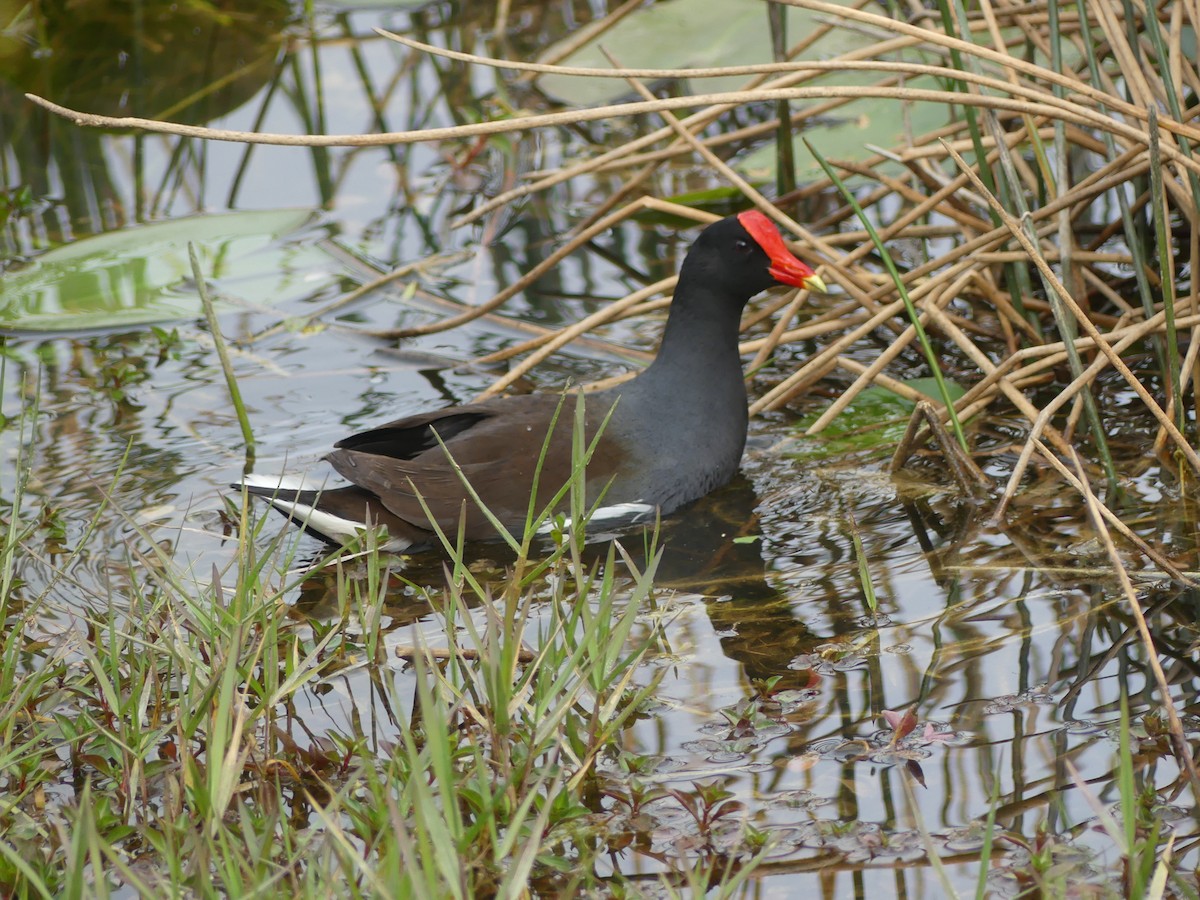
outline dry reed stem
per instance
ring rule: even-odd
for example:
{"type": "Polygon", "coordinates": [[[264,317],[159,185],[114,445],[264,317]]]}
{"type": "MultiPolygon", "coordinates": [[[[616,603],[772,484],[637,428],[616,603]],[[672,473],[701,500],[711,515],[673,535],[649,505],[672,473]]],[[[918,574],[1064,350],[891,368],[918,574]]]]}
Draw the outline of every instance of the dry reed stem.
{"type": "Polygon", "coordinates": [[[804,386],[816,381],[815,371],[826,372],[832,366],[831,358],[839,355],[852,344],[904,310],[903,301],[897,300],[885,307],[832,343],[825,347],[778,385],[750,404],[751,416],[764,410],[777,408],[804,386]]]}
{"type": "MultiPolygon", "coordinates": [[[[864,389],[874,382],[878,374],[902,352],[915,337],[915,328],[911,325],[880,354],[817,420],[805,432],[809,435],[819,433],[864,389]]],[[[938,290],[932,299],[926,298],[921,305],[923,312],[919,318],[924,326],[941,313],[944,306],[956,298],[960,289],[972,280],[974,273],[966,272],[954,282],[938,290]]],[[[941,406],[940,400],[932,400],[936,405],[941,406]]]]}
{"type": "Polygon", "coordinates": [[[493,383],[480,394],[480,399],[499,394],[525,375],[539,363],[576,338],[598,326],[613,320],[633,306],[650,297],[674,287],[678,277],[672,276],[627,296],[623,300],[610,304],[570,326],[556,332],[517,366],[493,383]]]}
{"type": "MultiPolygon", "coordinates": [[[[485,367],[530,353],[535,363],[545,359],[547,355],[539,352],[552,347],[554,352],[570,343],[577,342],[591,331],[600,326],[669,309],[671,299],[665,296],[655,300],[646,299],[670,290],[677,278],[671,276],[611,303],[573,325],[557,329],[547,329],[536,337],[474,358],[468,365],[475,367],[485,367]]],[[[647,363],[653,359],[653,353],[620,346],[621,352],[647,363]]],[[[488,395],[497,392],[505,387],[497,382],[487,388],[488,395]]]]}
{"type": "MultiPolygon", "coordinates": [[[[404,264],[390,271],[368,280],[301,319],[302,327],[307,327],[333,313],[343,309],[372,292],[429,267],[444,258],[447,254],[437,254],[411,263],[404,264]]],[[[257,333],[241,340],[240,344],[251,344],[293,327],[285,320],[268,327],[257,333]]],[[[465,255],[460,252],[448,255],[454,257],[465,255]]]]}
{"type": "Polygon", "coordinates": [[[483,303],[455,316],[427,325],[404,328],[372,331],[373,336],[393,340],[443,332],[465,324],[497,309],[510,299],[523,291],[543,275],[555,268],[559,263],[593,238],[637,212],[648,209],[671,212],[677,214],[696,215],[694,210],[646,197],[639,200],[604,218],[589,228],[576,234],[517,280],[483,303]]]}
{"type": "MultiPolygon", "coordinates": [[[[903,382],[881,373],[871,375],[870,382],[894,393],[898,396],[915,403],[930,400],[929,396],[903,382]]],[[[840,368],[857,376],[861,376],[869,372],[869,367],[862,363],[851,358],[838,356],[834,361],[836,367],[840,368]]]]}
{"type": "MultiPolygon", "coordinates": [[[[1174,424],[1095,326],[1037,251],[1015,218],[992,195],[987,194],[993,209],[1003,221],[1014,237],[1024,248],[1051,290],[1057,294],[1083,331],[1093,338],[1098,348],[1139,397],[1144,405],[1166,430],[1178,448],[1195,470],[1200,471],[1200,459],[1174,424]]],[[[950,151],[955,160],[975,184],[976,190],[986,193],[986,189],[978,176],[957,153],[950,151]]],[[[1020,476],[1018,469],[1010,480],[1010,489],[1005,491],[1005,498],[1010,497],[1020,476]]],[[[997,513],[1001,512],[1008,499],[1003,499],[997,513]]]]}
{"type": "MultiPolygon", "coordinates": [[[[695,107],[809,99],[882,97],[907,102],[927,102],[956,105],[966,102],[983,109],[1003,110],[1024,115],[1056,116],[1080,125],[1089,124],[1130,140],[1138,139],[1138,130],[1106,115],[1078,106],[1071,106],[1039,92],[1030,92],[1033,98],[983,95],[973,97],[949,91],[913,88],[890,88],[825,85],[806,88],[772,88],[663,98],[561,112],[528,115],[465,125],[376,134],[295,135],[204,128],[135,117],[110,117],[73,110],[32,94],[25,94],[28,100],[80,126],[119,129],[131,129],[205,139],[253,144],[313,147],[354,147],[433,142],[522,131],[695,107]]],[[[1172,147],[1164,145],[1164,154],[1173,162],[1200,173],[1200,163],[1186,157],[1172,147]]],[[[906,66],[933,74],[969,81],[969,75],[940,67],[906,66]]],[[[1159,120],[1162,127],[1177,126],[1182,136],[1200,141],[1200,130],[1182,126],[1165,117],[1159,120]]]]}

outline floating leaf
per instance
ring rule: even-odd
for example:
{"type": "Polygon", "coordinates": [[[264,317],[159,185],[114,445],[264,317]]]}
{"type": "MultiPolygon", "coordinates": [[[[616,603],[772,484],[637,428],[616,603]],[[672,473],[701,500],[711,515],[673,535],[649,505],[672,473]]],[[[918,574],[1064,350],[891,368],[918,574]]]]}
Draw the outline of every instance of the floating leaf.
{"type": "MultiPolygon", "coordinates": [[[[881,386],[871,385],[859,393],[852,402],[820,433],[804,440],[801,446],[789,452],[797,458],[816,459],[863,450],[891,453],[907,427],[908,419],[916,405],[913,401],[881,386]]],[[[935,395],[937,381],[931,377],[908,379],[905,384],[940,403],[940,398],[935,395]]],[[[965,388],[949,380],[946,387],[952,400],[956,400],[965,394],[965,388]]],[[[797,425],[797,432],[802,433],[816,420],[818,413],[804,418],[797,425]]]]}
{"type": "MultiPolygon", "coordinates": [[[[637,10],[561,61],[563,65],[592,68],[612,68],[601,47],[610,50],[622,68],[697,68],[757,64],[773,60],[766,7],[760,0],[665,0],[637,10]]],[[[935,103],[910,104],[905,110],[893,99],[862,98],[849,102],[814,124],[808,136],[818,132],[821,152],[834,160],[863,160],[875,154],[872,146],[891,147],[901,143],[906,133],[921,134],[948,122],[947,108],[935,103]]],[[[578,107],[613,103],[633,93],[624,79],[545,74],[536,81],[541,90],[555,99],[578,107]]],[[[801,59],[819,60],[869,48],[878,42],[878,36],[857,29],[834,28],[806,50],[801,59]]],[[[776,144],[770,141],[737,161],[737,168],[756,182],[775,180],[776,144]]],[[[829,18],[806,9],[787,8],[787,34],[792,42],[826,24],[829,18]]],[[[690,80],[687,87],[695,95],[743,89],[751,76],[736,75],[690,80]]],[[[878,72],[846,70],[805,82],[805,86],[876,84],[884,77],[878,72]]],[[[820,175],[822,169],[796,136],[797,176],[802,180],[820,175]]],[[[906,79],[904,87],[937,88],[943,86],[930,77],[906,79]]],[[[910,49],[894,58],[918,62],[938,62],[935,58],[910,49]]]]}
{"type": "MultiPolygon", "coordinates": [[[[563,65],[592,68],[612,68],[601,47],[612,52],[620,66],[628,68],[693,68],[751,64],[772,60],[766,5],[758,0],[667,0],[640,8],[561,61],[563,65]]],[[[633,93],[624,79],[557,75],[543,75],[537,81],[538,88],[555,99],[578,106],[612,103],[633,93]]],[[[747,76],[726,76],[696,80],[689,85],[694,93],[708,93],[740,89],[747,82],[747,76]]],[[[788,8],[788,35],[798,35],[813,27],[815,14],[798,8],[788,8]]],[[[551,47],[546,55],[555,56],[557,47],[551,47]]],[[[856,43],[868,43],[864,37],[856,43]]]]}
{"type": "Polygon", "coordinates": [[[890,710],[882,710],[882,716],[893,731],[892,744],[904,738],[914,730],[917,724],[917,718],[912,707],[901,713],[890,710]]]}
{"type": "MultiPolygon", "coordinates": [[[[906,380],[905,385],[935,400],[938,404],[942,402],[936,378],[930,377],[919,377],[906,380]]],[[[966,392],[962,386],[952,381],[946,381],[946,388],[951,401],[955,402],[963,396],[966,392]]],[[[916,406],[909,401],[908,401],[911,408],[916,406]]]]}
{"type": "MultiPolygon", "coordinates": [[[[929,132],[947,123],[949,114],[943,105],[929,102],[909,104],[907,118],[897,100],[886,98],[860,98],[844,105],[831,115],[811,123],[809,129],[792,136],[797,178],[802,181],[819,177],[823,171],[804,143],[805,136],[818,145],[821,154],[832,161],[861,161],[875,156],[878,148],[893,148],[906,143],[906,134],[918,135],[929,132]]],[[[774,180],[777,161],[775,142],[770,142],[736,159],[736,168],[749,179],[757,182],[774,180]]],[[[872,79],[860,77],[871,73],[838,73],[837,84],[868,84],[872,79]]],[[[939,86],[930,77],[906,81],[906,87],[931,89],[939,86]]],[[[875,168],[877,172],[900,171],[901,165],[889,163],[875,168]]],[[[824,76],[808,84],[832,83],[832,76],[824,76]]]]}
{"type": "Polygon", "coordinates": [[[189,284],[192,276],[187,253],[188,241],[195,242],[206,275],[212,279],[267,279],[269,283],[256,288],[253,300],[265,303],[282,299],[287,267],[284,248],[278,239],[308,223],[311,213],[302,209],[204,215],[123,229],[90,237],[48,251],[26,268],[4,274],[0,306],[0,329],[25,332],[70,332],[151,324],[202,315],[199,296],[189,284]]]}

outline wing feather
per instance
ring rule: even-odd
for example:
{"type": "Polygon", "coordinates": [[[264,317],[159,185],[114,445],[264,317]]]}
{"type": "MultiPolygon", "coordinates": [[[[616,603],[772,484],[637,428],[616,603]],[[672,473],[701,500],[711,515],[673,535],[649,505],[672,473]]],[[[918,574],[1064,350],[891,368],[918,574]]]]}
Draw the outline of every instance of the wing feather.
{"type": "MultiPolygon", "coordinates": [[[[327,459],[343,477],[376,495],[387,511],[419,527],[428,528],[430,516],[442,528],[455,533],[464,510],[466,537],[471,540],[495,538],[495,531],[462,482],[464,476],[485,505],[510,529],[519,529],[525,520],[543,446],[553,421],[554,429],[537,482],[537,502],[542,507],[571,478],[574,401],[553,395],[535,394],[490,401],[402,419],[340,441],[327,459]],[[429,510],[429,517],[422,507],[422,499],[429,510]]],[[[588,469],[589,494],[601,489],[616,470],[624,454],[619,443],[603,434],[588,469]]],[[[608,413],[601,402],[585,409],[585,433],[589,443],[608,413]]]]}

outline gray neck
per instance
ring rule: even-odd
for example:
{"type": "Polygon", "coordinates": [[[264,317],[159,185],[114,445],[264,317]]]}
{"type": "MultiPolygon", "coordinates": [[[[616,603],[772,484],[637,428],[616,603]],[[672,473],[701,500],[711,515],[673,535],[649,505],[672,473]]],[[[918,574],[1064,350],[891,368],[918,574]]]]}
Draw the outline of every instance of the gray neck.
{"type": "Polygon", "coordinates": [[[738,336],[742,306],[722,297],[710,297],[713,287],[692,276],[685,270],[680,277],[658,354],[654,362],[636,381],[649,384],[678,386],[680,390],[669,392],[676,397],[696,392],[697,385],[708,385],[717,390],[721,384],[737,383],[739,403],[745,406],[745,392],[738,346],[738,336]]]}
{"type": "Polygon", "coordinates": [[[610,425],[618,436],[629,435],[627,446],[636,446],[641,457],[637,468],[645,477],[635,490],[641,499],[671,507],[690,500],[725,482],[737,469],[745,443],[748,416],[745,383],[737,347],[740,309],[736,303],[697,296],[703,289],[695,285],[688,291],[678,290],[676,296],[691,297],[694,302],[672,307],[657,360],[633,381],[612,391],[621,397],[610,425]]]}

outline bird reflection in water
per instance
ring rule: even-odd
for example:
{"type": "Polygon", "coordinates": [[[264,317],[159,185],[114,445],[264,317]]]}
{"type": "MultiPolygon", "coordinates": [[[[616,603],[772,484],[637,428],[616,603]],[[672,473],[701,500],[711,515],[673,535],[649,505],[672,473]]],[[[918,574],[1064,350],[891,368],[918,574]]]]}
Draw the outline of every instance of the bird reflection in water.
{"type": "MultiPolygon", "coordinates": [[[[701,595],[711,625],[726,656],[740,664],[747,680],[760,681],[779,676],[778,689],[811,687],[812,672],[791,670],[788,664],[826,639],[814,634],[794,610],[790,599],[769,583],[757,533],[757,497],[750,481],[740,474],[729,483],[662,521],[659,540],[662,553],[654,580],[656,588],[701,595]]],[[[445,557],[432,552],[408,557],[402,569],[391,575],[384,612],[389,632],[412,625],[434,612],[429,599],[445,589],[445,557]]],[[[315,569],[301,586],[294,612],[320,621],[338,615],[338,589],[346,589],[346,575],[331,568],[315,569]]],[[[507,564],[513,562],[505,544],[468,544],[465,560],[480,581],[494,585],[493,596],[502,595],[507,564]]],[[[630,532],[617,538],[638,570],[645,566],[649,534],[630,532]]],[[[587,562],[602,563],[609,552],[607,540],[587,545],[587,562]]]]}

